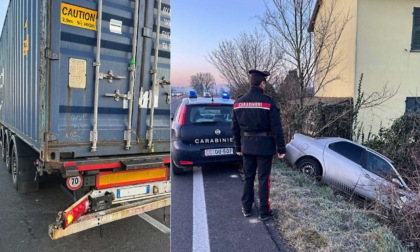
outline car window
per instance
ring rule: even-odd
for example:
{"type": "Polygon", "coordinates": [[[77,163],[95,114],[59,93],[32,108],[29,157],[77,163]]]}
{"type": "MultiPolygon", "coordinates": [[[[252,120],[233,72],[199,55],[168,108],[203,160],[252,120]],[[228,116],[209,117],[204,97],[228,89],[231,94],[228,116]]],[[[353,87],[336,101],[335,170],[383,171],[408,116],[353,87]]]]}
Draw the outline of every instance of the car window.
{"type": "Polygon", "coordinates": [[[334,151],[352,161],[360,165],[362,164],[362,159],[364,151],[364,148],[361,147],[351,143],[343,141],[339,141],[341,142],[336,142],[329,145],[329,148],[334,151]]]}
{"type": "Polygon", "coordinates": [[[397,175],[389,163],[385,160],[379,156],[373,153],[369,152],[367,152],[366,162],[365,169],[379,176],[389,180],[398,177],[397,175]]]}
{"type": "Polygon", "coordinates": [[[231,117],[232,111],[232,105],[227,106],[223,105],[210,105],[205,104],[199,105],[189,106],[186,123],[197,123],[216,122],[220,122],[231,123],[232,119],[231,117]]]}

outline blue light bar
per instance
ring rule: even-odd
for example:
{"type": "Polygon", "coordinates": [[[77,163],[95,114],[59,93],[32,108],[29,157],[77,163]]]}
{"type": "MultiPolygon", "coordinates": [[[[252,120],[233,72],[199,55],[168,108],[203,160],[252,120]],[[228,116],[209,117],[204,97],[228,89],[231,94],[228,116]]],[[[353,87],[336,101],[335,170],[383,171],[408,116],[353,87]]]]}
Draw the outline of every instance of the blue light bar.
{"type": "Polygon", "coordinates": [[[197,98],[197,93],[194,91],[190,91],[189,96],[189,98],[197,98]]]}
{"type": "Polygon", "coordinates": [[[225,99],[230,99],[230,96],[228,92],[222,92],[221,95],[222,98],[225,99]]]}

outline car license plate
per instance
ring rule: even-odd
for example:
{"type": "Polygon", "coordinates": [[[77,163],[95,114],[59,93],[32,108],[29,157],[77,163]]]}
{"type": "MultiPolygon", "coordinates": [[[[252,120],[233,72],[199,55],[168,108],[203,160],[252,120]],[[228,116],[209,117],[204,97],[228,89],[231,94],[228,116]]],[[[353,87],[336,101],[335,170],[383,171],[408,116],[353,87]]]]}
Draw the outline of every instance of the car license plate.
{"type": "Polygon", "coordinates": [[[126,189],[118,189],[117,192],[117,198],[121,198],[131,196],[139,195],[144,194],[148,194],[150,190],[149,191],[149,186],[142,186],[138,187],[134,187],[126,189]]]}
{"type": "Polygon", "coordinates": [[[210,156],[227,155],[232,155],[233,153],[233,148],[221,148],[219,149],[206,149],[205,152],[205,156],[210,156]]]}

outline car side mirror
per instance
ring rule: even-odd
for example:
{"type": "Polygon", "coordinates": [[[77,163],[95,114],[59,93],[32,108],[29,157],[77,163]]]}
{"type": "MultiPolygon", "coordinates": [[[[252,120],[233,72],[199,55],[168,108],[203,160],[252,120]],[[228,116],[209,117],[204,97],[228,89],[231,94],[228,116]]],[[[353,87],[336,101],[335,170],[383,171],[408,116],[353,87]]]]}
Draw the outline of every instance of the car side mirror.
{"type": "Polygon", "coordinates": [[[170,120],[173,121],[174,119],[174,114],[172,113],[170,113],[170,120]]]}
{"type": "Polygon", "coordinates": [[[392,183],[399,186],[400,188],[404,188],[404,187],[400,180],[396,178],[392,178],[392,183]]]}

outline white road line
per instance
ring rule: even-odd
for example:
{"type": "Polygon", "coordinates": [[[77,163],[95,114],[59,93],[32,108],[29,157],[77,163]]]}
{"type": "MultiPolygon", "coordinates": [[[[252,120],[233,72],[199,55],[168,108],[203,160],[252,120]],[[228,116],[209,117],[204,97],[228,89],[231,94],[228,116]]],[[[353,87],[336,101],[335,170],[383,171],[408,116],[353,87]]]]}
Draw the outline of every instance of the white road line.
{"type": "Polygon", "coordinates": [[[162,232],[162,233],[167,234],[169,235],[171,231],[170,232],[170,228],[169,228],[160,222],[153,218],[147,214],[145,213],[138,214],[138,216],[143,219],[162,232]]]}
{"type": "Polygon", "coordinates": [[[205,199],[203,179],[201,167],[194,167],[193,176],[193,252],[210,252],[209,236],[208,231],[207,216],[205,199]]]}

